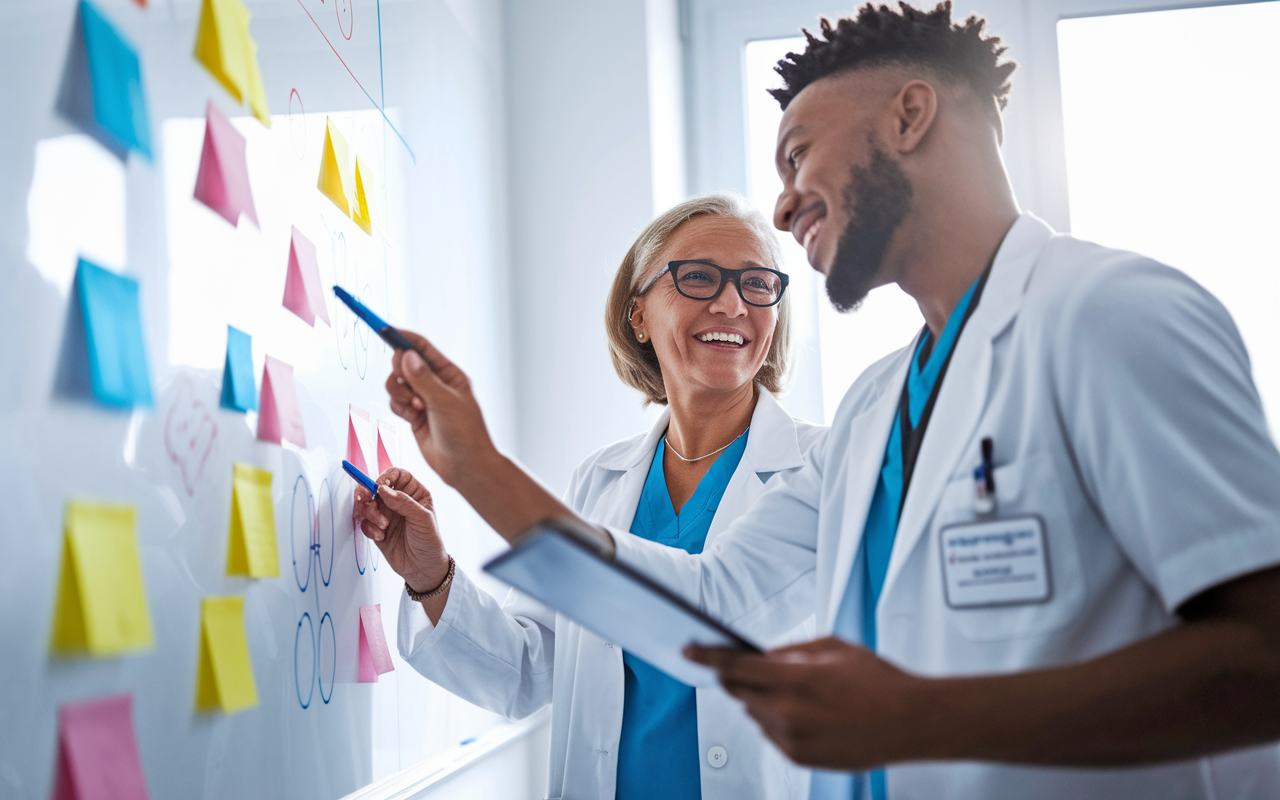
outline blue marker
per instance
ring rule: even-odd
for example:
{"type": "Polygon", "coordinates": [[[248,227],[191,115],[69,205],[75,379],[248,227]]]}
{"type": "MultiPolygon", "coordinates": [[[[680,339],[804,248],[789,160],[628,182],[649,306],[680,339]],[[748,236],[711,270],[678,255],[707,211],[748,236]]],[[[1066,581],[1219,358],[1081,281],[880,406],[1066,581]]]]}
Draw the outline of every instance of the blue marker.
{"type": "Polygon", "coordinates": [[[341,300],[376,333],[389,345],[394,349],[416,351],[426,361],[425,355],[419,350],[406,338],[344,289],[335,285],[333,289],[337,297],[341,300]]]}
{"type": "Polygon", "coordinates": [[[376,497],[379,486],[363,472],[345,459],[342,463],[343,469],[355,480],[361,485],[368,490],[376,497]]]}

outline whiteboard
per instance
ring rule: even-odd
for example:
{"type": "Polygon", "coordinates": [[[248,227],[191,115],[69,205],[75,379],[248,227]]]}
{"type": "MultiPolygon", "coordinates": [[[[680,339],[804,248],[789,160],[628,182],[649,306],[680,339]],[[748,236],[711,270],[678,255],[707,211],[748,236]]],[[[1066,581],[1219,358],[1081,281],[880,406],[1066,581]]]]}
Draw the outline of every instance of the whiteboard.
{"type": "MultiPolygon", "coordinates": [[[[8,494],[0,535],[8,557],[0,560],[0,797],[49,798],[57,754],[58,705],[130,691],[142,763],[151,797],[340,797],[448,742],[422,734],[428,718],[444,738],[478,732],[497,719],[435,693],[402,662],[377,685],[355,683],[358,607],[381,602],[388,639],[394,650],[396,600],[403,585],[352,525],[351,483],[338,466],[346,454],[349,403],[393,429],[398,462],[427,477],[407,427],[388,412],[383,386],[391,351],[325,292],[331,324],[309,325],[281,306],[292,226],[316,244],[322,285],[342,284],[388,318],[412,324],[417,317],[406,214],[413,183],[428,179],[383,79],[386,66],[405,67],[416,55],[408,31],[380,31],[378,17],[397,18],[375,0],[267,0],[250,4],[272,113],[270,130],[248,115],[192,58],[199,2],[100,0],[96,5],[140,51],[155,160],[116,157],[57,114],[54,105],[74,30],[74,1],[0,4],[0,65],[7,77],[0,98],[0,316],[12,332],[0,355],[0,475],[8,494]],[[74,498],[132,503],[137,508],[137,535],[155,643],[149,650],[106,659],[53,656],[49,647],[66,503],[74,498]],[[154,408],[126,411],[107,408],[84,396],[73,282],[78,257],[139,280],[154,408]],[[260,386],[267,353],[294,366],[308,447],[257,441],[256,417],[219,408],[228,323],[252,335],[255,378],[260,386]],[[194,711],[202,596],[240,594],[260,705],[233,715],[194,711]],[[235,228],[191,197],[200,160],[205,104],[211,98],[246,138],[248,166],[260,228],[244,219],[235,228]],[[236,461],[271,470],[280,575],[266,580],[225,576],[233,465],[236,461]],[[364,233],[315,189],[326,118],[331,116],[361,160],[374,217],[373,235],[364,233]]],[[[442,5],[399,6],[400,18],[431,22],[429,42],[462,42],[466,34],[442,5]]],[[[491,541],[458,550],[460,561],[477,560],[491,541]]],[[[474,163],[484,155],[463,151],[456,158],[474,163]]],[[[456,530],[476,525],[455,512],[456,530]]],[[[440,504],[459,506],[446,492],[440,504]]]]}

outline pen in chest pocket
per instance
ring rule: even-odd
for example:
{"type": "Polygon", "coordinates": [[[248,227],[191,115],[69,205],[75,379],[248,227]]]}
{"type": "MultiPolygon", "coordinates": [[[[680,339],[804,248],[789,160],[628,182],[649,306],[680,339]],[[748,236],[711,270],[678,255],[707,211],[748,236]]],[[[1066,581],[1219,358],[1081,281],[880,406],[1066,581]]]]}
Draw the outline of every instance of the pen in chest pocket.
{"type": "Polygon", "coordinates": [[[975,488],[974,509],[976,513],[984,515],[994,512],[996,505],[996,487],[994,475],[993,455],[993,441],[991,437],[984,437],[981,442],[981,464],[973,471],[975,488]]]}

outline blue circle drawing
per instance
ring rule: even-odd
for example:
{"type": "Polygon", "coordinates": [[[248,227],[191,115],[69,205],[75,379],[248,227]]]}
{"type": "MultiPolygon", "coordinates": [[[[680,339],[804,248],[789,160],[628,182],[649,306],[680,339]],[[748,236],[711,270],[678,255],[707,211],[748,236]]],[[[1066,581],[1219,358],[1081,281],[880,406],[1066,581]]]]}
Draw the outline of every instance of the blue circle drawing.
{"type": "Polygon", "coordinates": [[[309,693],[307,699],[303,701],[300,688],[303,683],[300,679],[298,673],[299,661],[298,657],[303,621],[307,622],[309,629],[308,641],[314,649],[315,641],[315,629],[309,612],[304,612],[302,617],[298,622],[295,634],[295,648],[294,652],[295,666],[295,683],[298,699],[303,710],[308,708],[312,701],[316,682],[316,669],[317,665],[316,656],[314,652],[311,664],[311,675],[306,682],[309,687],[309,693]]]}
{"type": "Polygon", "coordinates": [[[332,489],[326,477],[321,483],[317,508],[312,548],[316,554],[317,570],[324,585],[328,586],[332,577],[336,540],[335,535],[336,521],[333,508],[334,502],[332,489]],[[324,538],[322,531],[323,523],[327,519],[328,525],[328,573],[324,572],[323,548],[324,538]],[[328,514],[324,514],[324,504],[327,498],[328,514]]]}
{"type": "Polygon", "coordinates": [[[294,484],[291,505],[290,539],[292,563],[296,581],[300,591],[305,592],[310,584],[312,561],[311,555],[315,549],[314,522],[315,516],[309,487],[304,476],[299,475],[294,484]],[[305,540],[307,544],[306,569],[305,579],[300,576],[297,557],[298,551],[298,541],[303,538],[299,534],[299,525],[306,531],[305,540]],[[300,515],[299,502],[306,504],[303,511],[300,515]]]}
{"type": "Polygon", "coordinates": [[[332,486],[327,478],[321,481],[318,502],[311,492],[305,476],[299,476],[294,485],[290,528],[291,546],[295,579],[299,590],[305,594],[310,588],[315,599],[314,617],[311,611],[302,612],[295,631],[295,685],[298,701],[303,709],[310,708],[318,684],[323,703],[328,704],[332,698],[336,679],[336,664],[337,652],[335,623],[329,611],[321,611],[320,588],[330,586],[335,561],[336,541],[336,516],[332,486]],[[310,673],[305,682],[301,677],[304,642],[309,645],[311,657],[310,673]],[[306,559],[305,580],[298,560],[298,551],[303,541],[306,545],[306,559]],[[327,628],[329,635],[329,658],[324,658],[324,635],[327,628]],[[302,698],[301,687],[305,683],[309,687],[306,699],[302,698]],[[325,677],[323,663],[330,663],[329,675],[325,677]],[[308,635],[302,636],[303,622],[307,623],[308,635]],[[311,584],[313,566],[318,582],[311,584]]]}
{"type": "Polygon", "coordinates": [[[321,618],[320,627],[320,632],[316,639],[316,657],[319,664],[324,629],[327,620],[331,642],[331,669],[329,679],[329,695],[325,696],[324,677],[322,673],[317,677],[323,702],[327,705],[332,698],[336,676],[336,636],[334,623],[329,612],[325,612],[321,618]]]}

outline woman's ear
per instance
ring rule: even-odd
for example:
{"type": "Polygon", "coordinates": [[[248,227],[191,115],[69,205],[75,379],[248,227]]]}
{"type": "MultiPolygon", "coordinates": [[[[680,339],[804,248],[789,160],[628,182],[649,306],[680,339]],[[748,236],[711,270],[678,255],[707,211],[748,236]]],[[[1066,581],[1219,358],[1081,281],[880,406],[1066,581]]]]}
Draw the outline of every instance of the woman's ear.
{"type": "Polygon", "coordinates": [[[644,324],[644,298],[636,298],[632,304],[629,320],[635,336],[642,343],[648,341],[648,333],[644,324]]]}

